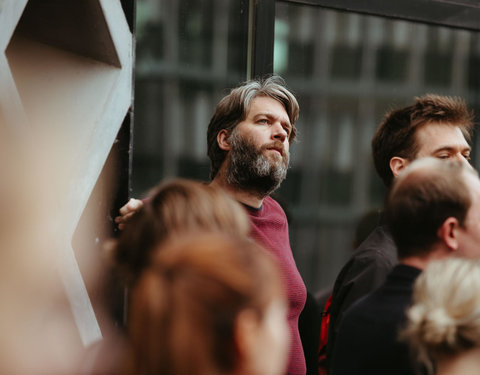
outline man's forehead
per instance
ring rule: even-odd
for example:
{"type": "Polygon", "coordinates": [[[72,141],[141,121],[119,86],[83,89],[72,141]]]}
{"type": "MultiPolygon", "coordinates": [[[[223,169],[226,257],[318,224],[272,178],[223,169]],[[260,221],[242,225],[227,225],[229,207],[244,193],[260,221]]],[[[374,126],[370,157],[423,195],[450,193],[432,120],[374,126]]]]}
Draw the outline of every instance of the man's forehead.
{"type": "Polygon", "coordinates": [[[268,96],[258,96],[253,98],[247,110],[247,116],[254,116],[263,114],[278,117],[283,117],[290,122],[289,116],[287,111],[283,103],[276,99],[268,96]]]}
{"type": "Polygon", "coordinates": [[[284,109],[283,103],[276,99],[269,96],[261,95],[253,98],[250,102],[249,109],[251,109],[255,107],[263,107],[267,105],[274,106],[282,106],[284,109]]]}
{"type": "Polygon", "coordinates": [[[431,149],[437,149],[451,147],[463,147],[470,148],[462,130],[459,125],[435,123],[430,123],[424,125],[417,130],[415,134],[415,138],[418,143],[418,148],[425,147],[431,149]]]}

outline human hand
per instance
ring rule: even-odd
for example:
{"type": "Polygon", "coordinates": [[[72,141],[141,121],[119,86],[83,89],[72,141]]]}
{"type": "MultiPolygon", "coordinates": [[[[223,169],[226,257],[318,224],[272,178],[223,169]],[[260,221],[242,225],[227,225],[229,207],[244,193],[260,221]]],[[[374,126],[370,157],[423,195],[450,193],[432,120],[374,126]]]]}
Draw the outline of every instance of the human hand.
{"type": "Polygon", "coordinates": [[[139,199],[131,198],[125,205],[121,207],[119,211],[120,215],[115,218],[115,221],[118,225],[119,230],[123,230],[127,221],[143,206],[143,202],[139,199]]]}

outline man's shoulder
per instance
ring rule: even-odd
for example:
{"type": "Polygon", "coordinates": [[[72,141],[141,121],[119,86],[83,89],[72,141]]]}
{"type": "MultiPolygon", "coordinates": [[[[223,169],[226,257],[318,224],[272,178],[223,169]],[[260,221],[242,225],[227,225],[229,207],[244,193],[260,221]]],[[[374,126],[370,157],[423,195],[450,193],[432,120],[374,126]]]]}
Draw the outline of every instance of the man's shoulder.
{"type": "MultiPolygon", "coordinates": [[[[395,266],[387,275],[385,280],[373,291],[360,298],[351,306],[350,310],[357,314],[365,313],[369,314],[371,313],[381,315],[385,313],[390,313],[395,316],[394,312],[400,312],[400,315],[403,315],[404,306],[410,303],[412,291],[412,286],[415,279],[421,271],[418,269],[399,264],[395,266]]],[[[381,320],[382,316],[376,317],[381,320]]]]}
{"type": "Polygon", "coordinates": [[[382,226],[379,226],[367,237],[353,253],[350,258],[341,271],[344,275],[351,273],[356,273],[366,267],[383,268],[390,270],[397,262],[397,258],[396,247],[390,234],[387,228],[382,226]]]}
{"type": "Polygon", "coordinates": [[[344,322],[350,322],[356,326],[362,321],[360,325],[368,323],[375,324],[379,326],[393,320],[396,320],[394,312],[397,310],[397,303],[392,303],[392,299],[385,295],[384,287],[385,283],[383,283],[376,289],[359,298],[345,311],[344,322]]]}
{"type": "Polygon", "coordinates": [[[347,307],[359,298],[375,289],[385,280],[386,276],[393,268],[397,263],[396,248],[389,232],[385,227],[379,226],[370,234],[354,252],[348,261],[342,268],[335,282],[333,294],[333,300],[334,310],[340,309],[345,302],[347,307]]]}
{"type": "Polygon", "coordinates": [[[264,198],[262,206],[268,208],[273,208],[283,211],[282,205],[279,202],[279,201],[270,196],[268,196],[264,198]]]}
{"type": "Polygon", "coordinates": [[[262,206],[259,212],[260,216],[273,217],[281,221],[288,221],[287,213],[284,207],[285,204],[280,202],[276,199],[268,195],[263,201],[262,206]]]}
{"type": "Polygon", "coordinates": [[[373,256],[378,256],[383,257],[392,258],[396,259],[397,256],[396,251],[396,246],[394,242],[391,234],[389,230],[386,226],[382,225],[376,227],[371,233],[354,251],[352,258],[360,258],[358,259],[367,258],[373,256]]]}
{"type": "Polygon", "coordinates": [[[372,301],[375,299],[374,292],[371,292],[361,297],[354,302],[345,312],[345,316],[347,323],[351,319],[355,319],[364,316],[368,316],[372,315],[371,308],[373,305],[375,308],[375,303],[372,301]]]}

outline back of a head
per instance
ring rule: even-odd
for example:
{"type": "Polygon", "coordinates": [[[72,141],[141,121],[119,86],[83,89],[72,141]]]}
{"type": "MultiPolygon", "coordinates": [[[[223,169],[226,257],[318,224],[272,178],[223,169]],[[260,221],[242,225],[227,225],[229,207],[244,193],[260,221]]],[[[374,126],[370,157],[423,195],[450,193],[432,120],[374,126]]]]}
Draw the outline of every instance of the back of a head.
{"type": "Polygon", "coordinates": [[[117,264],[129,277],[134,279],[149,262],[152,251],[167,239],[174,237],[182,237],[191,233],[208,231],[221,232],[242,236],[248,236],[250,229],[250,223],[244,208],[224,191],[218,188],[196,181],[182,179],[178,178],[161,183],[148,194],[149,199],[145,201],[143,206],[133,217],[123,231],[116,245],[114,256],[117,264]]]}
{"type": "Polygon", "coordinates": [[[129,374],[162,374],[169,375],[212,374],[230,374],[241,365],[234,339],[235,322],[238,315],[249,308],[261,319],[269,303],[277,296],[284,298],[277,268],[270,255],[253,242],[242,238],[217,234],[208,234],[201,236],[168,242],[156,255],[152,264],[143,274],[131,294],[129,330],[132,346],[132,355],[129,374]]]}
{"type": "Polygon", "coordinates": [[[451,257],[440,261],[431,262],[419,277],[415,284],[412,304],[407,313],[408,318],[407,325],[402,335],[412,346],[412,352],[417,354],[420,360],[426,364],[428,368],[433,369],[431,358],[436,361],[452,357],[464,351],[480,346],[480,261],[461,258],[451,257]]]}
{"type": "Polygon", "coordinates": [[[471,139],[471,133],[474,125],[472,121],[474,115],[468,109],[464,100],[458,97],[452,97],[428,94],[421,97],[417,97],[414,104],[387,113],[372,139],[372,152],[374,164],[377,172],[387,187],[391,185],[394,177],[390,168],[390,160],[396,156],[412,161],[415,159],[418,148],[415,136],[417,130],[426,124],[433,123],[458,126],[469,143],[471,139]]]}
{"type": "Polygon", "coordinates": [[[218,104],[214,114],[209,123],[207,133],[207,153],[211,161],[211,165],[210,178],[213,179],[217,173],[226,156],[226,152],[219,147],[217,141],[217,136],[220,130],[224,129],[231,133],[238,123],[245,119],[253,99],[257,97],[264,96],[270,97],[280,102],[285,108],[290,121],[292,125],[292,131],[289,139],[290,143],[295,139],[296,133],[295,124],[298,118],[299,112],[299,106],[295,97],[286,87],[284,80],[279,76],[272,76],[264,79],[248,81],[230,91],[218,104]]]}
{"type": "Polygon", "coordinates": [[[459,225],[463,224],[472,201],[471,193],[466,183],[465,173],[474,173],[472,169],[457,161],[444,161],[433,158],[422,158],[411,163],[400,176],[396,178],[388,194],[385,211],[387,223],[397,246],[399,260],[411,256],[422,256],[427,254],[431,251],[432,247],[438,240],[437,231],[449,216],[458,219],[459,225]]]}

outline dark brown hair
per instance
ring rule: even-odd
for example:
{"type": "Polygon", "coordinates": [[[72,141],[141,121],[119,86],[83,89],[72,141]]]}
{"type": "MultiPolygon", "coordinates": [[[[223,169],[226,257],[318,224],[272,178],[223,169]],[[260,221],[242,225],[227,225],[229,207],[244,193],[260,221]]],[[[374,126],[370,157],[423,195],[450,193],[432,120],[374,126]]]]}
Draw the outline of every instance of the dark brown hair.
{"type": "Polygon", "coordinates": [[[410,161],[414,160],[418,151],[418,146],[415,136],[417,130],[426,124],[433,123],[458,126],[461,130],[467,142],[471,143],[471,134],[473,127],[473,113],[468,110],[465,101],[460,98],[430,94],[415,98],[415,104],[391,111],[385,117],[379,126],[372,140],[372,151],[375,168],[387,187],[391,185],[393,176],[390,166],[390,160],[396,156],[404,158],[410,161]]]}
{"type": "Polygon", "coordinates": [[[251,80],[234,89],[218,103],[214,114],[208,126],[207,137],[207,153],[211,161],[210,178],[213,179],[216,175],[226,156],[226,152],[219,147],[217,141],[217,136],[220,131],[224,129],[231,133],[238,123],[245,120],[253,99],[262,96],[270,97],[280,102],[285,108],[291,124],[292,128],[289,138],[290,143],[295,139],[296,133],[295,124],[298,118],[299,112],[299,108],[298,103],[294,95],[286,88],[284,80],[278,76],[272,76],[262,80],[251,80]]]}

